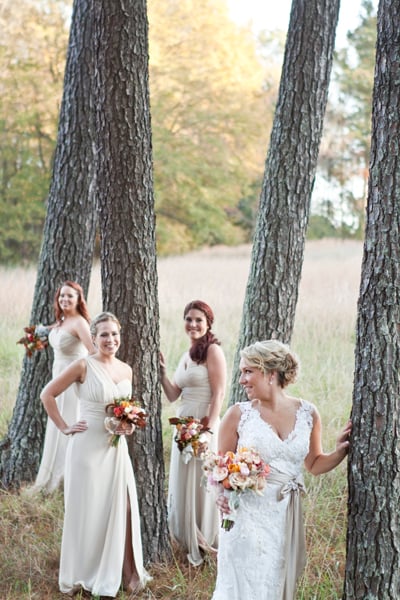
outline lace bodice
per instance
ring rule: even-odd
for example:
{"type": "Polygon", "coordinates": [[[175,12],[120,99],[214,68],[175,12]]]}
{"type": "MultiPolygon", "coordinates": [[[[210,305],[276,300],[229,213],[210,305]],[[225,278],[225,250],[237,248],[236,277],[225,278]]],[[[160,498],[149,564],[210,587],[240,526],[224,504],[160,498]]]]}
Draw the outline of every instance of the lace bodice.
{"type": "Polygon", "coordinates": [[[309,438],[313,422],[313,405],[302,400],[296,414],[295,427],[285,440],[281,440],[272,428],[261,416],[258,410],[252,407],[251,402],[245,402],[239,403],[242,414],[238,428],[239,440],[237,445],[256,448],[264,461],[277,470],[292,475],[296,475],[300,473],[309,450],[309,438]]]}

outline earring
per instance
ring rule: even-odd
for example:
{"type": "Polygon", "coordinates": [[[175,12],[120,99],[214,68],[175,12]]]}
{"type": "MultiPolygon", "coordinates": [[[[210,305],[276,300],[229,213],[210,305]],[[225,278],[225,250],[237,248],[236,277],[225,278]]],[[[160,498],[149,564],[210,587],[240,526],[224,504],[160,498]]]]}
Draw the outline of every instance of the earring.
{"type": "Polygon", "coordinates": [[[272,385],[273,383],[273,379],[270,379],[269,384],[272,385]]]}

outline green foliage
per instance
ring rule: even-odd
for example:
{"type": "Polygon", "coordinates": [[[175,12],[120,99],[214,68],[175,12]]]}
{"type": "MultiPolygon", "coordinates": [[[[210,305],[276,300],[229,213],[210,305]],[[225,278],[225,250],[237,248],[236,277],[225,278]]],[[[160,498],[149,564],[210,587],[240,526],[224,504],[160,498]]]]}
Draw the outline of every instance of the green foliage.
{"type": "Polygon", "coordinates": [[[320,239],[326,237],[330,237],[332,238],[337,237],[337,232],[334,226],[330,220],[325,216],[313,214],[310,216],[309,223],[307,233],[307,239],[311,240],[320,239]]]}
{"type": "MultiPolygon", "coordinates": [[[[276,68],[270,70],[256,53],[256,43],[249,30],[241,29],[231,21],[224,0],[208,0],[171,2],[149,2],[150,40],[150,74],[158,253],[163,254],[179,253],[205,245],[242,243],[247,235],[233,217],[238,198],[249,196],[251,183],[260,179],[272,116],[277,79],[276,68]],[[259,123],[263,123],[264,136],[260,136],[259,123]]],[[[0,17],[6,34],[0,43],[0,67],[4,73],[0,109],[5,121],[0,126],[0,209],[4,225],[0,241],[0,262],[5,263],[27,259],[35,261],[39,252],[56,134],[59,99],[61,95],[67,36],[64,1],[52,0],[39,4],[31,0],[21,0],[17,8],[9,6],[0,17]]]]}
{"type": "Polygon", "coordinates": [[[25,261],[36,261],[40,250],[45,212],[45,201],[49,186],[51,162],[55,141],[58,104],[61,91],[67,33],[63,11],[65,4],[59,0],[49,0],[40,4],[27,0],[22,0],[16,4],[6,3],[0,14],[2,33],[0,44],[1,91],[0,98],[0,179],[0,219],[2,226],[0,241],[0,263],[17,263],[25,261]]]}
{"type": "Polygon", "coordinates": [[[324,127],[324,137],[320,152],[319,173],[332,188],[338,189],[333,207],[332,223],[341,234],[358,237],[362,236],[364,228],[368,175],[371,126],[372,94],[375,56],[374,52],[376,37],[376,16],[371,0],[363,0],[359,26],[347,34],[348,45],[337,53],[334,66],[335,92],[327,111],[324,127]]]}
{"type": "Polygon", "coordinates": [[[256,44],[249,31],[241,30],[229,19],[225,2],[219,0],[185,1],[149,4],[150,34],[150,72],[158,246],[160,253],[179,252],[204,245],[237,244],[245,240],[244,233],[233,217],[235,206],[241,196],[248,194],[252,180],[259,179],[263,166],[263,155],[273,108],[273,95],[261,92],[267,75],[256,52],[256,44]],[[259,122],[265,123],[264,140],[259,136],[259,122]]]}
{"type": "Polygon", "coordinates": [[[257,216],[259,202],[259,198],[261,191],[262,183],[261,181],[255,182],[249,187],[248,194],[240,199],[236,207],[231,213],[234,221],[242,230],[247,243],[252,242],[257,216]]]}
{"type": "MultiPolygon", "coordinates": [[[[248,28],[239,28],[230,20],[224,0],[169,0],[163,3],[151,0],[148,4],[150,28],[150,80],[158,254],[163,255],[181,253],[207,245],[225,244],[234,245],[251,241],[260,193],[262,176],[279,81],[284,41],[283,32],[262,33],[256,41],[248,28]]],[[[0,87],[0,216],[1,220],[0,263],[36,262],[40,249],[57,127],[68,34],[66,14],[71,4],[62,0],[21,0],[17,3],[7,2],[1,12],[0,68],[2,73],[0,87]]],[[[354,236],[363,231],[365,187],[362,194],[350,190],[353,177],[366,182],[367,175],[375,18],[369,1],[363,1],[364,14],[359,26],[349,34],[349,48],[337,57],[336,71],[341,100],[328,112],[319,170],[329,183],[336,182],[343,188],[340,210],[354,216],[352,224],[319,210],[313,210],[328,218],[337,233],[354,236]]],[[[323,231],[321,219],[310,222],[311,236],[319,237],[323,231]]]]}
{"type": "MultiPolygon", "coordinates": [[[[2,233],[0,237],[0,262],[4,263],[13,264],[24,262],[31,262],[36,260],[41,246],[45,211],[44,199],[46,196],[48,184],[48,173],[42,169],[33,161],[31,151],[20,151],[19,158],[25,165],[16,170],[15,174],[10,177],[8,186],[0,196],[0,221],[2,225],[2,233]]],[[[2,165],[6,168],[6,162],[2,165]]]]}
{"type": "Polygon", "coordinates": [[[347,33],[348,47],[340,51],[337,56],[337,64],[338,68],[336,79],[339,85],[341,106],[346,117],[345,123],[351,135],[353,143],[351,149],[355,159],[364,167],[369,156],[371,125],[372,95],[374,68],[377,19],[371,0],[363,0],[359,26],[353,31],[347,33]]]}

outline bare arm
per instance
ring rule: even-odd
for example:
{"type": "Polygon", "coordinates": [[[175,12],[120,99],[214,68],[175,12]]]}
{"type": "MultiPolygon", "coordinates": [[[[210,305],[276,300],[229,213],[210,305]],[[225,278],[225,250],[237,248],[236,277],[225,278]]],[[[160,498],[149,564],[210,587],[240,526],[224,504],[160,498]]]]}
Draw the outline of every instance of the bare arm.
{"type": "Polygon", "coordinates": [[[317,410],[314,408],[314,422],[310,440],[310,447],[309,452],[305,460],[305,466],[308,471],[314,475],[322,474],[330,471],[340,464],[347,454],[349,446],[349,436],[351,432],[351,421],[348,421],[337,437],[335,450],[329,453],[324,453],[322,447],[322,431],[321,420],[317,410]]]}
{"type": "Polygon", "coordinates": [[[58,408],[56,401],[56,397],[62,393],[71,385],[76,382],[83,382],[86,376],[86,360],[78,359],[66,368],[61,374],[50,381],[43,389],[40,396],[47,414],[52,420],[60,431],[66,435],[77,432],[83,431],[87,429],[87,425],[85,421],[80,421],[74,424],[70,425],[65,422],[58,408]]]}
{"type": "Polygon", "coordinates": [[[220,346],[216,344],[212,344],[208,349],[207,356],[207,367],[211,391],[210,409],[208,417],[208,426],[212,429],[220,414],[225,394],[226,384],[226,363],[225,356],[220,346]]]}
{"type": "Polygon", "coordinates": [[[219,429],[218,444],[218,451],[224,453],[228,451],[236,452],[237,448],[238,438],[237,430],[241,415],[240,406],[234,405],[228,409],[223,418],[219,429]]]}
{"type": "Polygon", "coordinates": [[[74,333],[80,340],[85,346],[90,354],[93,354],[97,351],[93,343],[92,338],[90,331],[89,323],[83,317],[79,317],[74,325],[74,333]]]}
{"type": "Polygon", "coordinates": [[[160,368],[161,384],[165,394],[167,398],[171,403],[175,401],[180,397],[182,390],[178,387],[176,383],[170,380],[167,375],[166,363],[164,356],[160,351],[160,368]]]}

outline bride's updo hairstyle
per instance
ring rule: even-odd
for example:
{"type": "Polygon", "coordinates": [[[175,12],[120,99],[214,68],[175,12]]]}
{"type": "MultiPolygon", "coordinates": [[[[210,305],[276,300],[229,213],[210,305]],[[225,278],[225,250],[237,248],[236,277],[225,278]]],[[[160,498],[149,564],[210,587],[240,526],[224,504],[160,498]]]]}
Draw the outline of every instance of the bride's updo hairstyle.
{"type": "Polygon", "coordinates": [[[273,339],[269,340],[257,342],[246,347],[240,351],[240,356],[246,360],[249,365],[258,369],[265,375],[273,371],[277,372],[278,380],[278,384],[283,388],[295,381],[299,372],[300,364],[298,357],[287,345],[277,340],[273,339]]]}
{"type": "Polygon", "coordinates": [[[189,351],[190,358],[198,364],[205,363],[206,361],[208,348],[212,343],[220,345],[220,342],[211,330],[212,325],[214,321],[214,315],[210,306],[201,300],[195,300],[188,303],[185,307],[183,317],[185,319],[189,311],[193,309],[201,311],[205,315],[208,329],[205,335],[192,345],[189,351]]]}
{"type": "Polygon", "coordinates": [[[121,326],[119,321],[113,313],[105,311],[101,313],[94,317],[90,324],[90,331],[92,336],[95,337],[97,334],[97,327],[99,323],[111,321],[115,323],[118,327],[119,331],[121,330],[121,326]]]}

